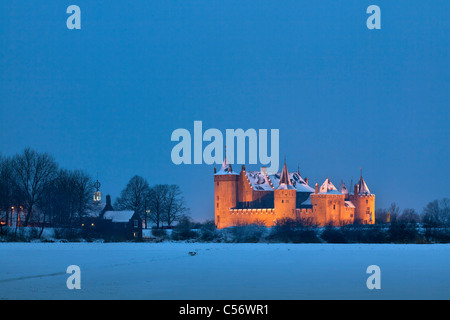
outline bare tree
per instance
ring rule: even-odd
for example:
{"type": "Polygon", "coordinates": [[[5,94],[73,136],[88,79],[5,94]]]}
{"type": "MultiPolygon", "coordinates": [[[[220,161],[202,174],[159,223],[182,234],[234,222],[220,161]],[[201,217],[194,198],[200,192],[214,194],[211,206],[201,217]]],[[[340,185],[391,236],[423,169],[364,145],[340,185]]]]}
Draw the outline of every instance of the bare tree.
{"type": "Polygon", "coordinates": [[[420,222],[420,217],[416,210],[411,208],[405,208],[402,213],[398,218],[399,221],[405,222],[416,223],[420,222]]]}
{"type": "Polygon", "coordinates": [[[425,226],[430,227],[450,227],[450,198],[444,198],[440,200],[435,200],[427,204],[423,211],[421,219],[425,226]]]}
{"type": "Polygon", "coordinates": [[[72,227],[75,221],[80,223],[86,212],[89,201],[93,191],[93,182],[91,177],[86,173],[80,170],[70,170],[62,169],[58,171],[57,177],[52,182],[50,187],[46,188],[43,196],[38,205],[45,217],[48,216],[52,224],[67,227],[72,227]]]}
{"type": "Polygon", "coordinates": [[[397,205],[396,203],[391,203],[390,207],[387,209],[390,216],[390,220],[391,222],[396,221],[396,220],[400,215],[400,209],[397,205]]]}
{"type": "Polygon", "coordinates": [[[166,211],[166,202],[168,191],[168,185],[163,184],[159,184],[152,187],[149,194],[150,214],[150,218],[156,225],[158,229],[164,218],[166,211]]]}
{"type": "Polygon", "coordinates": [[[375,211],[375,223],[378,224],[382,223],[383,224],[388,222],[388,210],[384,208],[377,208],[375,211]]]}
{"type": "Polygon", "coordinates": [[[121,192],[120,197],[117,198],[114,205],[117,209],[122,210],[132,210],[138,213],[141,217],[145,219],[146,215],[146,201],[150,192],[150,188],[147,180],[140,176],[136,175],[137,176],[132,177],[126,186],[121,192]]]}
{"type": "Polygon", "coordinates": [[[76,170],[72,172],[72,178],[74,182],[74,200],[77,214],[78,216],[80,226],[82,221],[85,216],[87,211],[90,200],[94,190],[94,184],[93,180],[91,176],[85,172],[80,170],[76,170]]]}
{"type": "Polygon", "coordinates": [[[164,220],[167,222],[168,226],[171,226],[173,222],[178,221],[181,217],[185,215],[188,210],[185,205],[185,201],[182,195],[181,190],[178,185],[171,185],[167,187],[167,191],[165,203],[165,211],[164,220]]]}
{"type": "Polygon", "coordinates": [[[34,208],[36,204],[42,197],[45,189],[56,176],[58,166],[53,157],[46,153],[39,153],[27,147],[22,154],[16,155],[13,159],[13,165],[17,186],[20,193],[23,197],[25,202],[26,215],[24,225],[27,226],[32,217],[34,208]]]}
{"type": "Polygon", "coordinates": [[[4,222],[6,223],[10,220],[9,213],[11,207],[19,207],[21,202],[19,196],[17,192],[17,187],[15,181],[15,177],[13,167],[13,162],[11,158],[0,158],[0,212],[5,212],[4,222]]]}

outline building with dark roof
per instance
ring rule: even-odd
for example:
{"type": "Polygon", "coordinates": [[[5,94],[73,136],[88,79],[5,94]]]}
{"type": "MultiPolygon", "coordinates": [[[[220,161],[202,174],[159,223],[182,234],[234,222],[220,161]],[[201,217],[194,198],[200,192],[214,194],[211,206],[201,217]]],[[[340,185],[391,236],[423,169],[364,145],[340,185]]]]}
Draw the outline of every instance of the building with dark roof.
{"type": "Polygon", "coordinates": [[[135,240],[138,241],[142,240],[142,220],[136,211],[129,210],[115,211],[111,203],[111,198],[108,194],[106,197],[106,204],[97,203],[95,208],[98,215],[94,216],[92,215],[83,222],[82,227],[86,234],[92,235],[94,237],[101,237],[106,240],[117,241],[135,240]],[[100,205],[102,208],[100,211],[100,205]]]}

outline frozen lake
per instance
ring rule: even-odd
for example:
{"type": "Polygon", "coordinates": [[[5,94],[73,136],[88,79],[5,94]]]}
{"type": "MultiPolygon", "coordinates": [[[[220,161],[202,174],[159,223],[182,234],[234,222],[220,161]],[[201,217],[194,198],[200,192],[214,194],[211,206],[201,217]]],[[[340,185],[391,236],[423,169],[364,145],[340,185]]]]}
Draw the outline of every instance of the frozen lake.
{"type": "Polygon", "coordinates": [[[426,299],[450,299],[450,244],[421,245],[363,244],[251,244],[168,243],[0,243],[0,299],[223,299],[426,299]],[[69,290],[66,285],[67,277],[66,270],[69,265],[79,265],[81,272],[81,289],[69,290]],[[381,290],[369,290],[365,283],[370,275],[365,272],[369,265],[378,265],[381,270],[381,290]],[[188,252],[197,252],[193,256],[188,252]]]}

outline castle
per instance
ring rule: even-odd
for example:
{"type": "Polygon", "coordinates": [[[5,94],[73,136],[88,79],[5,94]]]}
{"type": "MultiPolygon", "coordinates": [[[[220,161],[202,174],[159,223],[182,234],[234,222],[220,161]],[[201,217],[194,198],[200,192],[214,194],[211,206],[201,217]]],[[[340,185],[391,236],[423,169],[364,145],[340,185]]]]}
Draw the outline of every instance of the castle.
{"type": "Polygon", "coordinates": [[[322,226],[330,224],[336,226],[340,226],[353,223],[370,224],[375,224],[375,195],[370,192],[362,176],[354,187],[354,192],[350,193],[342,182],[339,192],[328,178],[321,186],[316,183],[314,189],[308,185],[308,179],[303,179],[299,172],[289,173],[285,162],[281,173],[269,174],[264,167],[259,171],[246,171],[244,164],[240,173],[233,172],[225,157],[222,167],[218,172],[214,167],[215,203],[215,221],[217,228],[224,228],[243,224],[262,223],[269,227],[275,225],[277,221],[287,218],[306,221],[313,225],[322,226]]]}

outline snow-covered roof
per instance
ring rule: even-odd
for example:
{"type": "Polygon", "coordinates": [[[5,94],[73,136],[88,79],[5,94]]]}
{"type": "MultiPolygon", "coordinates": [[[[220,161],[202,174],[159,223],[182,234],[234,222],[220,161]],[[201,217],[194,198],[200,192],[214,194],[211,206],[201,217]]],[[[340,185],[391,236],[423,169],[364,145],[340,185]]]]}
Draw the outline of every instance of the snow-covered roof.
{"type": "Polygon", "coordinates": [[[225,156],[221,169],[214,175],[240,175],[237,173],[232,171],[232,169],[231,164],[228,163],[226,158],[225,156]]]}
{"type": "Polygon", "coordinates": [[[369,189],[366,184],[362,176],[361,175],[359,182],[358,180],[359,194],[362,195],[369,195],[371,194],[369,189]]]}
{"type": "Polygon", "coordinates": [[[308,197],[305,201],[300,204],[302,205],[313,205],[311,203],[311,199],[309,195],[308,197]]]}
{"type": "Polygon", "coordinates": [[[290,176],[291,182],[296,189],[300,192],[309,192],[313,193],[314,191],[314,189],[307,184],[298,172],[293,172],[295,173],[290,173],[290,176]]]}
{"type": "Polygon", "coordinates": [[[291,183],[290,177],[289,173],[287,169],[286,163],[285,161],[283,168],[282,173],[281,171],[280,177],[278,183],[279,184],[277,188],[275,189],[280,190],[295,190],[294,186],[291,183]]]}
{"type": "Polygon", "coordinates": [[[350,201],[345,201],[345,207],[355,208],[354,204],[350,201]]]}
{"type": "MultiPolygon", "coordinates": [[[[289,173],[290,180],[292,185],[297,191],[298,192],[306,192],[313,193],[314,189],[309,186],[302,178],[298,172],[292,172],[294,173],[289,173]]],[[[270,179],[273,184],[273,185],[276,190],[279,186],[279,182],[281,175],[281,173],[277,173],[269,176],[270,179]]]]}
{"type": "Polygon", "coordinates": [[[86,216],[92,218],[99,217],[100,214],[103,209],[105,208],[106,204],[105,202],[101,201],[92,201],[92,199],[88,205],[86,212],[86,216]]]}
{"type": "Polygon", "coordinates": [[[349,195],[347,194],[349,194],[348,190],[345,185],[344,182],[342,182],[340,188],[340,192],[343,194],[349,195]]]}
{"type": "Polygon", "coordinates": [[[292,185],[288,184],[283,184],[285,183],[281,184],[280,184],[277,189],[278,190],[295,190],[295,189],[292,185]]]}
{"type": "Polygon", "coordinates": [[[319,191],[320,194],[341,194],[332,183],[332,182],[327,178],[320,188],[319,191]]]}
{"type": "Polygon", "coordinates": [[[134,211],[127,210],[125,211],[106,211],[103,216],[103,219],[108,219],[113,221],[111,222],[129,222],[129,221],[132,217],[134,215],[134,211]]]}
{"type": "Polygon", "coordinates": [[[273,189],[270,183],[268,176],[264,173],[260,171],[246,171],[247,178],[249,179],[250,183],[254,190],[259,191],[273,191],[273,189]]]}

